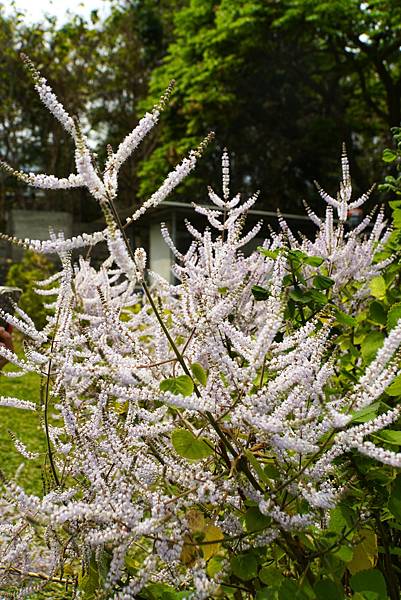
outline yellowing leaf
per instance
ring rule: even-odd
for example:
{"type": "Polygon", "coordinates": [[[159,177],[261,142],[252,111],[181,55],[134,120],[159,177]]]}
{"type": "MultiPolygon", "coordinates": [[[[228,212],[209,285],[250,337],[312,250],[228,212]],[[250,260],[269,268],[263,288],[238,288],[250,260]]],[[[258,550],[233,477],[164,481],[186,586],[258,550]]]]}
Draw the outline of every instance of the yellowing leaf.
{"type": "Polygon", "coordinates": [[[386,291],[386,284],[384,278],[381,276],[377,276],[371,279],[370,286],[371,293],[375,298],[382,299],[385,297],[386,291]]]}
{"type": "Polygon", "coordinates": [[[209,525],[204,528],[204,539],[201,545],[200,544],[204,558],[207,561],[218,552],[221,546],[221,542],[225,539],[223,533],[220,528],[214,525],[209,525]]]}
{"type": "Polygon", "coordinates": [[[203,513],[194,509],[190,509],[186,514],[186,519],[188,523],[189,528],[192,532],[196,532],[203,531],[205,527],[205,521],[203,513]]]}
{"type": "Polygon", "coordinates": [[[188,534],[184,534],[184,543],[181,552],[180,558],[183,563],[188,566],[192,566],[194,564],[197,557],[197,548],[193,541],[192,537],[188,534]]]}
{"type": "Polygon", "coordinates": [[[378,554],[377,537],[375,533],[369,529],[363,529],[358,532],[362,540],[353,548],[353,557],[351,561],[346,564],[352,575],[360,571],[371,569],[375,566],[378,558],[378,554]]]}
{"type": "Polygon", "coordinates": [[[207,573],[212,579],[218,573],[222,570],[223,566],[224,557],[220,556],[215,556],[210,559],[207,565],[207,573]]]}

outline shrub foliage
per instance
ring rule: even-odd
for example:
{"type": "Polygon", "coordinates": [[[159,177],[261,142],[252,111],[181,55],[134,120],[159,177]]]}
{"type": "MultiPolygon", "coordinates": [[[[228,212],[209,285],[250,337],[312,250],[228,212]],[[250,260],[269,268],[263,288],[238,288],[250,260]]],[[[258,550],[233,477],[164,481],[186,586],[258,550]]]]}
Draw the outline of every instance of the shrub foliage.
{"type": "MultiPolygon", "coordinates": [[[[230,192],[229,154],[222,154],[222,193],[209,189],[210,208],[193,206],[209,222],[202,232],[187,222],[192,241],[185,254],[177,250],[165,225],[161,230],[176,260],[173,269],[179,285],[173,286],[154,272],[149,283],[145,250],[131,248],[124,229],[164,198],[194,167],[207,139],[175,168],[159,189],[123,224],[115,210],[119,169],[158,119],[171,89],[114,151],[110,150],[104,172],[99,171],[80,125],[65,110],[34,66],[25,58],[40,98],[74,140],[77,173],[65,178],[7,170],[29,185],[53,189],[85,186],[103,209],[107,228],[96,234],[69,239],[53,236],[48,241],[23,241],[32,251],[59,253],[62,269],[37,285],[40,293],[50,298],[51,314],[43,327],[37,327],[23,310],[6,318],[27,337],[24,358],[0,347],[0,352],[25,372],[37,372],[43,377],[42,393],[38,403],[1,396],[0,405],[40,412],[47,451],[43,458],[44,494],[29,494],[14,481],[3,481],[3,514],[0,527],[0,565],[3,590],[26,598],[50,585],[62,584],[71,598],[259,598],[399,598],[398,548],[401,524],[401,434],[399,422],[401,319],[398,264],[386,245],[389,236],[382,212],[366,217],[355,230],[346,231],[347,212],[363,205],[370,193],[353,200],[348,161],[344,150],[341,161],[342,176],[336,197],[316,186],[327,208],[323,217],[306,210],[318,229],[313,240],[298,238],[281,218],[279,232],[269,234],[257,250],[246,256],[242,250],[262,229],[262,222],[247,232],[245,216],[257,200],[257,193],[246,200],[230,192]],[[110,253],[97,271],[84,254],[73,264],[70,253],[105,240],[110,253]]],[[[15,448],[28,460],[38,458],[37,451],[14,437],[15,448]]]]}

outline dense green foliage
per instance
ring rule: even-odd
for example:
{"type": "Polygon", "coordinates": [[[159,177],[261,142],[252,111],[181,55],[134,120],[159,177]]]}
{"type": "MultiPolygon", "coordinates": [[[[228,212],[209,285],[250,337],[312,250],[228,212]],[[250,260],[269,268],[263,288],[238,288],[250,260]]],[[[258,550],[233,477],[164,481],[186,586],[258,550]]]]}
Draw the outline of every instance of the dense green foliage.
{"type": "Polygon", "coordinates": [[[217,145],[229,147],[238,158],[237,174],[254,189],[260,187],[266,206],[294,206],[294,198],[308,192],[308,185],[314,179],[331,173],[341,141],[346,141],[354,161],[352,167],[358,184],[365,182],[362,172],[379,173],[380,140],[390,127],[399,123],[401,82],[400,61],[400,10],[399,3],[384,1],[363,4],[354,0],[330,2],[307,0],[272,2],[257,1],[241,3],[224,0],[218,2],[193,0],[175,18],[175,38],[161,67],[153,72],[150,89],[157,94],[171,77],[176,77],[178,90],[169,123],[162,131],[162,143],[143,168],[143,187],[148,194],[151,177],[165,168],[163,162],[172,145],[178,153],[189,147],[207,126],[217,131],[217,145]]]}
{"type": "MultiPolygon", "coordinates": [[[[141,113],[155,102],[171,78],[177,81],[175,95],[156,144],[154,137],[143,146],[136,159],[125,166],[120,184],[120,205],[128,206],[150,195],[167,170],[212,129],[216,131],[216,144],[202,165],[199,177],[212,181],[216,158],[222,147],[227,146],[234,155],[236,176],[241,189],[261,189],[264,207],[297,210],[303,196],[311,197],[312,180],[334,177],[336,159],[341,142],[346,141],[353,162],[352,167],[357,187],[366,187],[367,182],[383,180],[382,150],[389,141],[388,128],[399,125],[401,89],[400,47],[401,39],[401,8],[397,0],[377,0],[363,4],[357,0],[297,0],[237,2],[233,0],[123,1],[111,5],[111,15],[101,23],[95,11],[89,24],[76,16],[60,27],[51,19],[35,26],[25,25],[21,15],[0,16],[0,154],[8,163],[29,169],[47,169],[59,176],[71,171],[72,148],[65,142],[60,128],[51,126],[50,116],[38,117],[38,101],[27,96],[27,82],[17,53],[24,50],[45,70],[55,90],[72,113],[85,114],[97,133],[92,142],[106,141],[112,145],[126,133],[141,113]]],[[[0,215],[3,219],[6,194],[17,195],[18,206],[65,204],[65,193],[27,198],[9,177],[0,176],[0,215]]],[[[84,192],[76,190],[68,203],[78,220],[89,221],[97,217],[97,209],[84,192]]],[[[187,200],[199,181],[194,178],[179,193],[187,200]]]]}
{"type": "Polygon", "coordinates": [[[394,230],[392,236],[390,245],[393,252],[398,253],[401,245],[401,127],[392,127],[393,139],[393,143],[391,148],[385,148],[383,152],[383,161],[391,168],[391,172],[385,178],[384,183],[379,187],[384,191],[388,192],[391,199],[389,203],[392,210],[392,222],[394,230]]]}
{"type": "Polygon", "coordinates": [[[21,288],[23,292],[19,300],[19,305],[32,319],[37,327],[43,328],[46,322],[46,311],[44,306],[46,298],[35,293],[36,281],[46,278],[55,272],[55,265],[43,256],[30,251],[27,251],[24,255],[21,261],[13,264],[8,271],[5,285],[21,288]]]}

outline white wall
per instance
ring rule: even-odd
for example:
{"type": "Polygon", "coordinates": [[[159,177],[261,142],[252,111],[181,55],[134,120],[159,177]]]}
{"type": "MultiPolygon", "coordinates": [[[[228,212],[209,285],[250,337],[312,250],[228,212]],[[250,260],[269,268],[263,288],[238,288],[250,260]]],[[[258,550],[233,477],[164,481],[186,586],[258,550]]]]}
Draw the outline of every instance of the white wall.
{"type": "Polygon", "coordinates": [[[150,224],[150,238],[149,242],[150,258],[150,269],[156,272],[170,282],[172,281],[171,268],[172,263],[170,251],[161,234],[160,223],[150,224]]]}
{"type": "MultiPolygon", "coordinates": [[[[9,219],[8,226],[9,234],[23,240],[25,238],[42,240],[49,239],[49,227],[56,233],[63,231],[66,238],[71,237],[72,233],[73,217],[72,213],[57,211],[41,211],[12,209],[9,214],[9,219]]],[[[18,260],[22,253],[20,248],[13,246],[12,251],[13,260],[18,260]]]]}

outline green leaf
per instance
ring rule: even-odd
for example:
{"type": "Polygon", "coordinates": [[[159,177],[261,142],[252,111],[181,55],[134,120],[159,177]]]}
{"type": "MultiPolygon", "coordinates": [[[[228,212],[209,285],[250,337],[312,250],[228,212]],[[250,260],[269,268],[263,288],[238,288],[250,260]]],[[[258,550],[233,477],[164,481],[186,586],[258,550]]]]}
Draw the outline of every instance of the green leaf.
{"type": "Polygon", "coordinates": [[[268,290],[263,287],[259,285],[256,285],[252,286],[251,291],[256,301],[261,301],[265,300],[269,297],[269,293],[268,290]]]}
{"type": "Polygon", "coordinates": [[[343,325],[352,327],[356,325],[356,319],[337,308],[335,310],[335,315],[337,322],[343,325]]]}
{"type": "Polygon", "coordinates": [[[390,485],[393,479],[391,472],[390,467],[386,467],[382,465],[374,467],[370,466],[365,475],[367,480],[376,482],[375,485],[379,484],[390,485]]]}
{"type": "Polygon", "coordinates": [[[318,276],[314,277],[313,282],[314,287],[320,290],[328,289],[333,286],[335,282],[332,278],[322,275],[316,275],[318,276]]]}
{"type": "Polygon", "coordinates": [[[260,254],[269,258],[276,259],[278,255],[279,251],[279,249],[274,250],[270,250],[265,248],[261,246],[258,246],[257,249],[260,254]]]}
{"type": "Polygon", "coordinates": [[[385,297],[386,293],[386,284],[384,278],[381,276],[377,276],[371,279],[370,286],[371,293],[375,298],[382,299],[385,297]]]}
{"type": "Polygon", "coordinates": [[[353,556],[353,550],[350,546],[342,545],[337,549],[333,551],[333,554],[342,561],[346,563],[350,562],[352,560],[353,556]]]}
{"type": "Polygon", "coordinates": [[[284,579],[280,587],[278,596],[280,600],[302,600],[307,599],[307,597],[300,588],[295,581],[288,579],[284,579]]]}
{"type": "Polygon", "coordinates": [[[353,414],[352,422],[361,423],[367,422],[371,420],[377,416],[380,405],[379,401],[372,404],[358,411],[353,414]]]}
{"type": "Polygon", "coordinates": [[[396,519],[397,521],[401,523],[401,475],[398,475],[392,484],[390,497],[388,503],[388,507],[391,513],[396,519]]]}
{"type": "Polygon", "coordinates": [[[245,517],[245,522],[247,531],[250,532],[260,531],[266,528],[271,525],[271,518],[261,513],[258,507],[256,506],[247,509],[245,517]]]}
{"type": "Polygon", "coordinates": [[[401,209],[398,208],[393,211],[393,225],[397,228],[401,228],[401,209]]]}
{"type": "Polygon", "coordinates": [[[377,435],[387,443],[395,445],[401,445],[401,431],[389,430],[381,430],[377,435]]]}
{"type": "Polygon", "coordinates": [[[232,558],[231,561],[231,568],[234,575],[240,579],[244,581],[248,581],[256,577],[257,573],[257,559],[253,553],[248,553],[246,554],[241,554],[232,558]]]}
{"type": "Polygon", "coordinates": [[[384,334],[378,331],[372,331],[364,338],[361,344],[361,351],[363,359],[366,364],[370,363],[375,357],[378,351],[384,343],[384,334]]]}
{"type": "Polygon", "coordinates": [[[329,531],[334,532],[340,534],[347,529],[347,524],[346,517],[343,511],[341,506],[338,506],[331,510],[330,515],[329,527],[329,531]]]}
{"type": "Polygon", "coordinates": [[[206,386],[207,382],[207,373],[202,366],[198,363],[193,363],[191,366],[191,370],[195,378],[204,386],[206,386]]]}
{"type": "Polygon", "coordinates": [[[401,375],[399,375],[386,390],[386,394],[390,395],[391,396],[400,396],[401,394],[401,375]]]}
{"type": "Polygon", "coordinates": [[[343,600],[344,596],[343,592],[339,588],[332,580],[328,579],[324,579],[316,583],[314,587],[314,591],[317,598],[321,598],[325,600],[343,600]]]}
{"type": "MultiPolygon", "coordinates": [[[[362,529],[358,531],[361,540],[353,549],[353,555],[352,560],[347,563],[349,571],[353,574],[372,568],[377,563],[378,553],[377,536],[371,529],[362,529]]],[[[358,592],[363,590],[354,590],[358,592]]]]}
{"type": "Polygon", "coordinates": [[[166,379],[160,382],[159,386],[161,391],[168,391],[176,395],[181,394],[184,396],[188,396],[192,394],[194,390],[194,384],[191,378],[187,375],[183,375],[173,378],[166,379]]]}
{"type": "Polygon", "coordinates": [[[269,586],[279,586],[284,578],[282,571],[275,567],[263,567],[259,573],[259,577],[262,582],[263,583],[269,586]]]}
{"type": "Polygon", "coordinates": [[[200,460],[210,456],[213,452],[212,448],[205,442],[203,438],[198,438],[191,432],[185,429],[177,429],[172,432],[171,439],[174,448],[179,455],[184,458],[194,460],[200,460]]]}
{"type": "Polygon", "coordinates": [[[306,253],[302,251],[298,250],[288,250],[287,255],[288,259],[298,261],[303,263],[308,257],[306,253]]]}
{"type": "Polygon", "coordinates": [[[88,600],[95,600],[98,598],[98,594],[107,576],[109,570],[111,557],[109,556],[107,552],[102,552],[96,561],[93,553],[84,575],[83,575],[78,578],[78,586],[83,599],[88,600]]]}
{"type": "Polygon", "coordinates": [[[258,460],[250,450],[245,450],[245,454],[250,463],[258,475],[259,479],[260,479],[266,483],[270,483],[270,480],[262,466],[260,465],[258,460]]]}
{"type": "Polygon", "coordinates": [[[387,148],[383,150],[382,156],[382,160],[387,163],[391,163],[395,161],[397,158],[397,154],[393,151],[390,149],[387,148]]]}
{"type": "Polygon", "coordinates": [[[322,306],[326,305],[328,303],[328,299],[326,295],[318,290],[312,289],[308,291],[311,297],[312,297],[313,301],[322,306]]]}
{"type": "Polygon", "coordinates": [[[310,266],[317,267],[322,266],[320,265],[324,262],[324,258],[317,256],[309,256],[304,259],[304,263],[310,266]]]}
{"type": "Polygon", "coordinates": [[[147,586],[141,592],[141,597],[146,598],[146,600],[183,600],[187,596],[187,592],[177,592],[171,587],[167,585],[159,583],[155,583],[147,586]]]}
{"type": "Polygon", "coordinates": [[[378,596],[378,600],[383,600],[387,598],[387,590],[384,578],[381,572],[376,569],[371,569],[369,570],[361,571],[352,576],[350,580],[350,586],[354,592],[375,592],[378,596]]]}
{"type": "Polygon", "coordinates": [[[386,325],[387,321],[387,312],[383,304],[377,300],[375,300],[370,303],[369,310],[368,318],[374,323],[380,325],[386,325]]]}
{"type": "Polygon", "coordinates": [[[290,298],[294,300],[296,302],[303,304],[307,304],[311,302],[312,300],[312,296],[306,291],[304,291],[299,288],[295,288],[289,292],[289,294],[290,298]]]}
{"type": "Polygon", "coordinates": [[[208,561],[206,570],[209,577],[213,578],[216,575],[221,571],[223,567],[224,557],[220,556],[212,556],[209,561],[208,561]]]}
{"type": "Polygon", "coordinates": [[[401,303],[396,303],[391,306],[391,307],[388,313],[387,318],[387,330],[389,331],[395,327],[400,319],[401,319],[401,303]]]}
{"type": "Polygon", "coordinates": [[[280,476],[280,471],[274,465],[270,464],[266,464],[263,469],[268,478],[274,480],[279,478],[280,476]]]}

